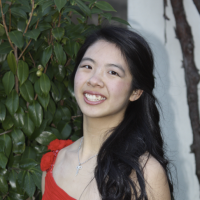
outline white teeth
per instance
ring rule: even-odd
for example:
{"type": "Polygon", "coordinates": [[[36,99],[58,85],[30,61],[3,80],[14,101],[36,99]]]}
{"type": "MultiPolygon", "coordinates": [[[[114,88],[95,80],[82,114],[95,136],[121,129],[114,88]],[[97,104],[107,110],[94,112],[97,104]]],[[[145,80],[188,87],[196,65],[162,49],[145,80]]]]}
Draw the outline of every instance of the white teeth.
{"type": "Polygon", "coordinates": [[[93,95],[85,93],[85,97],[90,101],[96,101],[105,100],[106,98],[99,95],[93,95]]]}

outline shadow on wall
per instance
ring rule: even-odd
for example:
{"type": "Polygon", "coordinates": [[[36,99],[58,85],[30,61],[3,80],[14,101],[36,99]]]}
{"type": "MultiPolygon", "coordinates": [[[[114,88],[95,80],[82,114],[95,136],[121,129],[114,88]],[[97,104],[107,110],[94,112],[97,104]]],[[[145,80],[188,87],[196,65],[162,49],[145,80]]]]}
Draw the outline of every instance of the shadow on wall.
{"type": "Polygon", "coordinates": [[[164,138],[165,143],[166,145],[167,155],[171,162],[172,163],[170,167],[173,179],[174,185],[174,194],[175,200],[190,200],[187,188],[188,186],[187,179],[185,175],[184,161],[179,153],[180,142],[178,136],[177,138],[176,130],[174,122],[175,122],[175,114],[173,108],[174,103],[169,92],[170,81],[169,76],[169,59],[168,54],[163,43],[156,37],[152,34],[147,32],[147,31],[142,29],[140,25],[137,22],[129,20],[129,22],[132,26],[137,28],[130,28],[130,30],[134,30],[144,37],[149,43],[153,51],[155,63],[155,70],[156,84],[154,93],[158,100],[161,106],[162,110],[160,113],[161,118],[161,122],[160,122],[164,138]]]}

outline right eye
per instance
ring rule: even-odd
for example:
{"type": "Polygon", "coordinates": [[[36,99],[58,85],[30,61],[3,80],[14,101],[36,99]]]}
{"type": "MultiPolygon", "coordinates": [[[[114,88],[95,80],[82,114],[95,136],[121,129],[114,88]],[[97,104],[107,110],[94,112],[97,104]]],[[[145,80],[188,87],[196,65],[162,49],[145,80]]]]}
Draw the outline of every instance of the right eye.
{"type": "Polygon", "coordinates": [[[92,67],[88,65],[85,65],[80,68],[92,69],[92,67]]]}

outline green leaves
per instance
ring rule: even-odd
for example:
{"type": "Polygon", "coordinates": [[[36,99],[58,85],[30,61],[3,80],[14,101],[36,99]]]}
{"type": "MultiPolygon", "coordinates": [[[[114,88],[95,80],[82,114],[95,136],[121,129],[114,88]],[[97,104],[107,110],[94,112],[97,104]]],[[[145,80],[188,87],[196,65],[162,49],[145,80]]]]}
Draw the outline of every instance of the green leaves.
{"type": "Polygon", "coordinates": [[[5,41],[7,42],[3,42],[0,46],[0,54],[4,54],[9,53],[12,49],[12,47],[11,47],[9,42],[5,41]]]}
{"type": "Polygon", "coordinates": [[[66,61],[67,57],[66,59],[66,55],[64,51],[63,52],[63,48],[61,44],[57,43],[55,43],[54,50],[54,52],[56,56],[58,63],[59,64],[61,65],[65,65],[66,61]]]}
{"type": "Polygon", "coordinates": [[[64,28],[60,27],[56,27],[58,28],[54,28],[52,31],[53,36],[57,39],[56,40],[60,41],[64,35],[65,31],[64,28]]]}
{"type": "Polygon", "coordinates": [[[6,165],[8,161],[8,159],[5,155],[4,153],[0,152],[0,167],[4,169],[5,169],[6,165]]]}
{"type": "Polygon", "coordinates": [[[19,164],[20,164],[20,168],[26,170],[28,170],[34,167],[38,164],[35,160],[30,158],[26,158],[26,159],[21,160],[19,164]]]}
{"type": "Polygon", "coordinates": [[[82,11],[86,14],[86,15],[91,16],[91,9],[90,11],[89,7],[85,6],[87,5],[85,4],[80,0],[74,0],[82,11]]]}
{"type": "Polygon", "coordinates": [[[1,195],[5,195],[8,191],[8,185],[6,180],[4,176],[0,175],[0,193],[1,195]]]}
{"type": "Polygon", "coordinates": [[[15,82],[14,74],[10,71],[6,73],[5,74],[3,77],[2,81],[6,94],[9,95],[12,90],[14,86],[15,82]]]}
{"type": "Polygon", "coordinates": [[[64,125],[60,127],[62,127],[61,130],[61,134],[63,139],[67,139],[71,133],[71,126],[69,124],[65,123],[66,124],[62,124],[64,125]]]}
{"type": "Polygon", "coordinates": [[[24,10],[23,10],[18,7],[11,7],[11,13],[15,15],[17,16],[15,17],[21,17],[25,19],[27,19],[27,16],[24,10]]]}
{"type": "Polygon", "coordinates": [[[17,69],[17,65],[15,57],[13,53],[12,52],[11,50],[7,57],[7,59],[8,65],[10,69],[13,73],[14,74],[16,74],[17,69]]]}
{"type": "Polygon", "coordinates": [[[0,102],[0,120],[1,122],[5,120],[6,114],[6,108],[4,104],[0,102]]]}
{"type": "Polygon", "coordinates": [[[52,131],[43,131],[36,139],[37,142],[43,145],[47,145],[52,141],[56,139],[56,137],[53,133],[52,131]]]}
{"type": "Polygon", "coordinates": [[[1,141],[4,145],[4,147],[3,151],[8,159],[8,157],[9,157],[11,152],[12,144],[10,136],[9,136],[6,134],[2,135],[0,137],[0,143],[1,141]]]}
{"type": "Polygon", "coordinates": [[[19,97],[16,91],[17,90],[12,90],[12,91],[8,96],[6,100],[6,106],[10,114],[13,115],[17,110],[19,106],[19,97]]]}
{"type": "Polygon", "coordinates": [[[99,2],[95,3],[95,6],[102,10],[107,11],[112,11],[116,12],[116,10],[108,3],[104,1],[97,1],[99,2]]]}
{"type": "Polygon", "coordinates": [[[27,31],[24,35],[27,37],[33,39],[36,41],[37,41],[37,39],[41,32],[39,29],[33,29],[35,30],[27,31]]]}
{"type": "Polygon", "coordinates": [[[43,118],[43,111],[41,106],[35,99],[32,104],[30,104],[28,108],[29,114],[29,115],[31,119],[37,128],[38,127],[41,125],[43,118]]]}
{"type": "Polygon", "coordinates": [[[38,170],[37,168],[33,168],[32,170],[33,172],[32,173],[32,177],[36,186],[41,190],[41,185],[42,173],[40,169],[38,170]]]}
{"type": "Polygon", "coordinates": [[[25,137],[23,133],[20,129],[16,129],[14,128],[11,133],[11,136],[13,140],[13,151],[14,153],[18,153],[20,154],[24,152],[25,148],[25,137]]]}
{"type": "Polygon", "coordinates": [[[47,47],[45,50],[44,50],[42,55],[41,62],[43,66],[47,66],[46,65],[50,58],[52,53],[52,46],[47,47]]]}
{"type": "Polygon", "coordinates": [[[24,126],[25,120],[25,115],[24,111],[20,106],[17,111],[13,116],[13,121],[16,127],[21,128],[24,126]]]}
{"type": "Polygon", "coordinates": [[[60,12],[63,7],[64,7],[67,2],[67,0],[54,0],[56,6],[59,12],[60,12]]]}
{"type": "Polygon", "coordinates": [[[29,173],[31,172],[27,172],[26,177],[25,175],[24,185],[24,189],[29,196],[32,197],[34,193],[36,188],[34,182],[34,181],[31,174],[29,173]]]}
{"type": "Polygon", "coordinates": [[[8,129],[12,128],[13,124],[14,126],[12,118],[10,115],[7,115],[5,119],[2,123],[2,126],[4,130],[8,130],[8,129]]]}
{"type": "Polygon", "coordinates": [[[35,126],[33,122],[29,116],[29,113],[27,113],[25,117],[24,126],[22,128],[23,132],[28,136],[31,136],[35,129],[35,126]]]}
{"type": "Polygon", "coordinates": [[[56,79],[61,82],[62,82],[65,77],[66,73],[66,70],[64,66],[62,65],[58,65],[57,69],[57,73],[55,75],[56,79]]]}
{"type": "Polygon", "coordinates": [[[40,96],[38,94],[38,99],[41,104],[44,108],[46,111],[47,109],[47,107],[49,103],[50,97],[50,95],[49,94],[40,96]]]}
{"type": "Polygon", "coordinates": [[[20,92],[22,96],[27,102],[32,103],[34,99],[34,90],[32,85],[30,81],[28,79],[20,88],[20,92]]]}
{"type": "Polygon", "coordinates": [[[42,4],[42,13],[49,7],[52,5],[53,5],[53,1],[51,0],[49,1],[47,1],[42,4]]]}
{"type": "Polygon", "coordinates": [[[130,25],[127,21],[117,17],[113,17],[110,19],[121,23],[126,25],[130,26],[130,25]]]}
{"type": "Polygon", "coordinates": [[[21,49],[23,47],[24,43],[23,33],[19,31],[11,31],[13,32],[9,32],[9,36],[11,40],[17,47],[21,49]]]}
{"type": "Polygon", "coordinates": [[[29,68],[27,63],[21,60],[18,62],[18,65],[17,72],[18,78],[19,80],[21,85],[27,80],[29,73],[29,68]]]}
{"type": "Polygon", "coordinates": [[[46,95],[49,93],[51,87],[51,83],[47,75],[46,74],[42,74],[42,76],[40,78],[40,87],[42,92],[46,95]]]}

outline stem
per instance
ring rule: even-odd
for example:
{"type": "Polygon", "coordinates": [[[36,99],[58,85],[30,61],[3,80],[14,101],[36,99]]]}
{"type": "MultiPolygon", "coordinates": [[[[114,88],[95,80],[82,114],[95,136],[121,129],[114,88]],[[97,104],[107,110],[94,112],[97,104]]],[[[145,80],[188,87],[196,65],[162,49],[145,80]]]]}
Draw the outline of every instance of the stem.
{"type": "Polygon", "coordinates": [[[30,39],[27,45],[24,49],[20,55],[18,59],[20,59],[30,44],[32,40],[33,39],[30,39]]]}
{"type": "Polygon", "coordinates": [[[72,11],[70,11],[68,15],[70,18],[72,15],[72,11]]]}
{"type": "Polygon", "coordinates": [[[47,62],[44,72],[45,75],[48,67],[48,64],[47,62]]]}
{"type": "Polygon", "coordinates": [[[31,53],[29,51],[29,55],[34,65],[35,68],[35,62],[33,58],[32,57],[31,53]]]}
{"type": "Polygon", "coordinates": [[[2,133],[0,133],[0,135],[3,135],[11,132],[13,130],[8,130],[10,131],[6,131],[2,133]]]}
{"type": "Polygon", "coordinates": [[[28,28],[32,18],[34,10],[34,0],[32,0],[32,10],[30,15],[29,20],[27,24],[26,28],[23,35],[27,32],[28,28]]]}
{"type": "MultiPolygon", "coordinates": [[[[19,60],[22,56],[30,44],[32,40],[31,38],[30,40],[25,48],[20,55],[18,59],[19,60]]],[[[38,19],[35,29],[37,29],[39,22],[39,21],[38,19]]]]}
{"type": "Polygon", "coordinates": [[[1,0],[0,1],[0,5],[2,16],[3,25],[5,29],[6,34],[11,47],[12,47],[13,50],[15,50],[15,49],[8,34],[8,31],[5,20],[5,15],[3,13],[2,4],[1,0]]]}
{"type": "Polygon", "coordinates": [[[36,100],[38,96],[36,93],[34,100],[36,100]]]}
{"type": "Polygon", "coordinates": [[[71,60],[71,58],[69,59],[68,60],[65,66],[66,67],[70,64],[71,60]]]}
{"type": "Polygon", "coordinates": [[[61,15],[61,13],[59,13],[59,18],[58,27],[60,27],[61,15]]]}
{"type": "Polygon", "coordinates": [[[74,120],[75,118],[82,117],[82,115],[78,115],[76,116],[72,116],[71,119],[74,120]]]}

